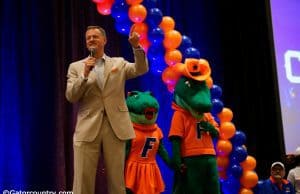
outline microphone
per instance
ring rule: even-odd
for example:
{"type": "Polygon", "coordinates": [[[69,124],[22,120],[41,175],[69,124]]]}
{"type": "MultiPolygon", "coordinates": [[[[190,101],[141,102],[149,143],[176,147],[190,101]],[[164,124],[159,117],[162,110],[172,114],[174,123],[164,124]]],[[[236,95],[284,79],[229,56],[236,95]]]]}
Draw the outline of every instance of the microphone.
{"type": "Polygon", "coordinates": [[[96,50],[97,49],[92,47],[88,49],[90,53],[89,56],[91,57],[95,57],[96,50]]]}
{"type": "MultiPolygon", "coordinates": [[[[95,58],[96,50],[96,48],[94,47],[90,47],[89,49],[88,47],[89,53],[90,51],[89,57],[91,57],[95,58]]],[[[94,67],[95,66],[90,66],[89,68],[90,72],[94,67]]]]}

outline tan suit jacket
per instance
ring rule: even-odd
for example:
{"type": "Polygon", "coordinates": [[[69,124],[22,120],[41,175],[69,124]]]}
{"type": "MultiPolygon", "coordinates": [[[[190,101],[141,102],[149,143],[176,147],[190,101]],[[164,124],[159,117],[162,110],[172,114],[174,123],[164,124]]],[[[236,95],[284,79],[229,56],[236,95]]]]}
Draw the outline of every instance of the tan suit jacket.
{"type": "Polygon", "coordinates": [[[101,90],[96,79],[97,74],[93,71],[91,71],[86,82],[83,78],[84,66],[83,59],[70,64],[67,76],[68,80],[67,81],[66,98],[71,102],[78,102],[79,107],[78,111],[77,120],[74,136],[74,141],[85,141],[90,142],[95,139],[101,127],[103,115],[106,113],[109,121],[115,134],[119,139],[124,140],[130,139],[135,137],[135,135],[128,111],[128,110],[125,100],[125,80],[136,77],[145,73],[148,71],[148,64],[143,49],[134,49],[135,63],[130,63],[122,58],[113,57],[115,58],[106,57],[104,67],[103,89],[101,90]]]}

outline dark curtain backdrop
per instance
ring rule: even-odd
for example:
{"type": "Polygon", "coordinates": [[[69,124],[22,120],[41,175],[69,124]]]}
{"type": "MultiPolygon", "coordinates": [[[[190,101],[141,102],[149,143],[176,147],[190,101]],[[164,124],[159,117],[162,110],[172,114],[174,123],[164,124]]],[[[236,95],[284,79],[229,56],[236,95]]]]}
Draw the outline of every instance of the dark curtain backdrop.
{"type": "Polygon", "coordinates": [[[245,2],[237,1],[221,2],[219,11],[220,15],[221,40],[222,44],[222,64],[224,67],[223,76],[224,74],[224,100],[225,104],[234,110],[234,122],[238,128],[246,132],[247,140],[248,153],[256,157],[257,161],[257,171],[260,178],[268,178],[270,174],[270,164],[276,160],[284,161],[285,155],[284,144],[278,95],[276,72],[273,51],[273,41],[270,18],[269,17],[269,0],[264,1],[256,0],[257,1],[245,2]]]}
{"type": "MultiPolygon", "coordinates": [[[[126,36],[120,35],[115,31],[113,19],[109,16],[102,16],[98,14],[94,3],[89,0],[68,0],[38,1],[32,0],[22,1],[0,0],[1,25],[0,38],[1,49],[0,56],[0,79],[1,83],[0,94],[0,189],[63,190],[71,190],[72,185],[73,169],[72,136],[74,128],[76,112],[76,107],[67,102],[64,95],[66,82],[66,74],[69,63],[87,56],[84,39],[84,33],[87,25],[96,24],[103,26],[107,30],[108,42],[106,53],[112,56],[122,56],[132,61],[132,54],[126,36]]],[[[273,61],[270,32],[266,15],[266,3],[260,0],[245,2],[235,0],[229,1],[211,1],[161,0],[158,5],[165,15],[170,15],[175,19],[176,27],[181,33],[190,37],[193,42],[193,46],[199,49],[202,57],[208,59],[212,67],[214,82],[223,88],[223,95],[222,99],[226,107],[231,108],[234,114],[233,121],[238,129],[246,132],[248,153],[257,159],[257,174],[262,178],[268,177],[269,166],[272,161],[280,159],[283,153],[280,119],[277,104],[277,96],[274,72],[272,65],[273,61]]],[[[128,82],[126,90],[152,90],[162,106],[158,121],[166,137],[172,113],[170,109],[172,95],[168,93],[166,87],[162,84],[160,76],[149,73],[142,77],[128,82]]],[[[164,176],[167,186],[166,193],[170,193],[172,180],[170,170],[160,162],[161,167],[166,169],[164,176]]],[[[101,165],[98,172],[98,182],[105,182],[102,177],[103,171],[101,165]]],[[[170,143],[166,140],[165,145],[170,151],[170,143]]],[[[106,189],[98,185],[97,192],[106,189]]]]}

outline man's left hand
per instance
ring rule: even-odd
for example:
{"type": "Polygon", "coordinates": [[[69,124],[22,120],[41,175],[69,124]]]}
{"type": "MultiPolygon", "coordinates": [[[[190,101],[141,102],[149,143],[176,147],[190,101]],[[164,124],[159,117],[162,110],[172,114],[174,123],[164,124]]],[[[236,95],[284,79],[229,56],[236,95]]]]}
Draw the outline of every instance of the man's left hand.
{"type": "Polygon", "coordinates": [[[129,41],[129,42],[133,48],[138,48],[139,46],[139,41],[140,37],[138,33],[134,31],[134,28],[131,28],[128,41],[129,41]]]}

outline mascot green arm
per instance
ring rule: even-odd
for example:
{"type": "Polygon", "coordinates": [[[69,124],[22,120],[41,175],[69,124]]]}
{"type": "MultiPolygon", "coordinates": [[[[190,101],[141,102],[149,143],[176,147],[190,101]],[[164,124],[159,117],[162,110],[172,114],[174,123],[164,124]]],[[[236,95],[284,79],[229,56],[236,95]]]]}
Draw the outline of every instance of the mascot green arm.
{"type": "Polygon", "coordinates": [[[158,152],[158,153],[163,160],[167,165],[171,167],[171,161],[169,157],[168,153],[165,148],[161,140],[159,145],[158,152]]]}
{"type": "Polygon", "coordinates": [[[209,134],[212,135],[210,136],[214,138],[219,136],[219,131],[210,123],[206,121],[201,121],[199,124],[204,131],[209,132],[209,134]]]}
{"type": "Polygon", "coordinates": [[[173,160],[172,160],[174,167],[176,171],[180,171],[181,169],[181,163],[182,165],[181,156],[180,148],[181,146],[181,138],[177,136],[171,136],[170,139],[172,143],[173,156],[173,160]]]}

